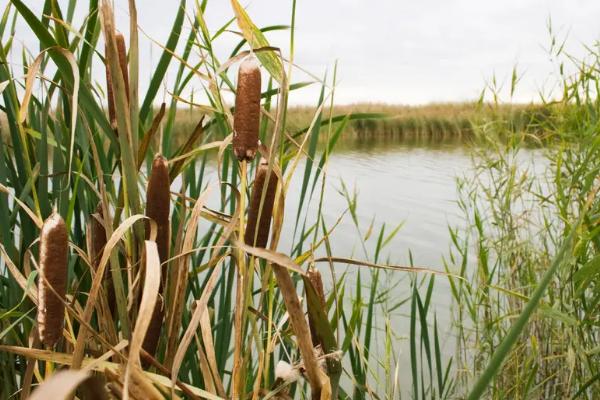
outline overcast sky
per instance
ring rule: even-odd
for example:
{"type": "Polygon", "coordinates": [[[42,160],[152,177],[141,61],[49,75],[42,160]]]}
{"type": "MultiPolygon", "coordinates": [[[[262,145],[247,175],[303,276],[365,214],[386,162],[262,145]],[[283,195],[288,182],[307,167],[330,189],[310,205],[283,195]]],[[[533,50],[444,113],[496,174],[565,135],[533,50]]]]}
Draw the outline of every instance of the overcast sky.
{"type": "MultiPolygon", "coordinates": [[[[514,64],[523,75],[515,101],[535,101],[538,91],[551,89],[556,65],[551,62],[548,52],[550,41],[547,24],[550,16],[555,31],[560,39],[568,38],[567,49],[576,56],[582,56],[584,45],[593,45],[600,37],[600,0],[368,0],[297,0],[295,60],[298,64],[320,77],[338,61],[337,103],[380,102],[411,104],[472,100],[477,98],[485,84],[495,74],[500,82],[509,80],[514,64]]],[[[138,0],[139,24],[146,34],[164,44],[171,28],[179,0],[138,0]]],[[[259,26],[290,23],[292,0],[253,0],[244,2],[251,17],[259,26]]],[[[216,32],[233,14],[228,0],[210,0],[206,15],[210,29],[216,32]]],[[[161,50],[142,36],[141,52],[142,62],[141,78],[149,76],[161,50]]],[[[226,34],[215,44],[224,62],[238,39],[234,34],[226,34]]],[[[116,0],[116,13],[120,29],[127,33],[127,0],[116,0]]],[[[292,103],[314,104],[317,94],[315,88],[293,94],[292,103]]],[[[268,37],[272,44],[288,51],[289,33],[270,32],[268,37]]],[[[30,46],[35,42],[24,23],[18,25],[17,39],[30,46]]],[[[38,0],[27,0],[27,4],[38,11],[42,2],[38,0]]],[[[79,1],[77,16],[86,12],[87,2],[79,1]]],[[[305,80],[299,72],[295,80],[305,80]]],[[[198,83],[195,90],[202,90],[198,83]]],[[[97,79],[103,83],[100,73],[97,79]]]]}

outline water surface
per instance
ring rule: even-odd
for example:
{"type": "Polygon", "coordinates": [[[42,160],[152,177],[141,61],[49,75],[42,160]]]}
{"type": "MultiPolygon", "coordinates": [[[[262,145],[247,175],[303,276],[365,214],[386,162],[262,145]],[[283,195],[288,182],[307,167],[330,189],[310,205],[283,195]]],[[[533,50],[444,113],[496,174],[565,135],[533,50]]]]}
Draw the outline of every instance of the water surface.
{"type": "MultiPolygon", "coordinates": [[[[351,192],[356,190],[356,212],[359,230],[348,213],[330,237],[333,255],[363,259],[373,258],[379,230],[384,223],[389,233],[401,223],[401,229],[383,250],[378,262],[408,266],[413,265],[444,272],[444,260],[448,261],[452,245],[449,228],[465,229],[465,217],[458,204],[457,178],[473,179],[472,149],[464,143],[427,144],[396,141],[355,140],[344,142],[340,150],[331,156],[327,170],[327,185],[322,209],[327,223],[330,227],[348,207],[348,201],[340,192],[344,184],[351,192]],[[372,225],[373,232],[364,249],[361,240],[372,225]]],[[[392,326],[396,338],[394,355],[401,365],[410,365],[409,342],[410,323],[408,302],[390,313],[384,310],[411,296],[410,275],[403,272],[392,272],[380,277],[379,287],[391,287],[389,302],[378,306],[374,325],[378,333],[382,333],[387,318],[392,326]]],[[[444,277],[437,277],[432,299],[432,306],[437,316],[444,356],[448,359],[454,355],[454,339],[451,324],[452,300],[448,280],[444,277]]],[[[346,271],[346,284],[351,290],[358,284],[364,285],[363,295],[368,295],[371,281],[367,270],[338,263],[335,268],[336,277],[346,271]]],[[[301,176],[304,169],[301,165],[286,200],[286,227],[294,227],[301,176]]],[[[518,158],[525,168],[533,167],[534,174],[540,174],[546,165],[541,150],[521,150],[518,158]]],[[[384,347],[383,334],[374,336],[375,359],[382,356],[384,347]]],[[[290,232],[284,229],[280,249],[288,252],[292,242],[290,232]]],[[[405,390],[410,386],[410,375],[406,370],[399,381],[405,390]]],[[[317,212],[318,193],[309,205],[309,218],[317,212]]],[[[326,275],[329,271],[326,264],[320,264],[322,273],[326,275]]],[[[345,299],[350,305],[353,290],[345,299]]],[[[325,284],[332,285],[331,275],[325,284]]],[[[449,264],[454,271],[460,267],[449,264]]]]}
{"type": "MultiPolygon", "coordinates": [[[[444,260],[448,261],[452,245],[449,228],[465,228],[465,218],[458,204],[457,178],[473,177],[472,149],[464,143],[451,142],[434,144],[427,142],[407,142],[400,140],[379,140],[360,137],[342,141],[332,155],[326,168],[326,184],[321,208],[328,230],[338,223],[329,238],[333,256],[373,261],[380,228],[385,224],[385,237],[400,225],[398,232],[381,252],[378,263],[408,266],[412,265],[444,272],[444,260]],[[356,192],[356,221],[350,216],[348,200],[343,187],[352,197],[356,192]]],[[[409,302],[394,309],[395,304],[408,298],[411,293],[411,275],[404,272],[385,272],[380,275],[379,289],[390,288],[387,302],[377,306],[374,325],[376,333],[373,338],[372,354],[375,359],[383,354],[383,331],[387,319],[392,326],[395,338],[394,355],[401,365],[410,365],[409,336],[410,329],[409,302]],[[385,311],[394,308],[389,314],[385,311]]],[[[454,355],[454,340],[451,325],[451,308],[452,300],[448,280],[442,276],[436,278],[432,299],[432,305],[438,320],[444,356],[448,358],[454,355]]],[[[305,164],[303,160],[298,166],[286,197],[284,226],[278,250],[289,255],[301,232],[294,232],[305,164]]],[[[334,281],[339,282],[341,274],[345,274],[347,309],[352,303],[357,284],[364,287],[363,296],[368,296],[371,278],[369,269],[336,262],[333,277],[327,263],[320,263],[319,267],[324,277],[326,290],[331,290],[334,281]]],[[[312,196],[306,200],[303,209],[308,210],[308,217],[304,212],[300,214],[300,222],[306,220],[309,227],[316,219],[321,191],[319,182],[312,196]]],[[[538,167],[546,164],[536,162],[543,159],[541,151],[522,150],[523,160],[538,167]]],[[[410,374],[406,371],[399,380],[406,390],[410,384],[410,374]]],[[[326,254],[323,245],[317,252],[320,257],[326,254]]],[[[213,169],[211,181],[216,181],[213,169]]],[[[323,237],[320,231],[316,239],[323,237]]],[[[309,248],[305,242],[304,251],[309,248]]],[[[369,298],[362,298],[364,304],[369,298]]],[[[378,382],[371,382],[377,388],[378,382]]],[[[311,176],[309,191],[312,186],[311,176]]]]}

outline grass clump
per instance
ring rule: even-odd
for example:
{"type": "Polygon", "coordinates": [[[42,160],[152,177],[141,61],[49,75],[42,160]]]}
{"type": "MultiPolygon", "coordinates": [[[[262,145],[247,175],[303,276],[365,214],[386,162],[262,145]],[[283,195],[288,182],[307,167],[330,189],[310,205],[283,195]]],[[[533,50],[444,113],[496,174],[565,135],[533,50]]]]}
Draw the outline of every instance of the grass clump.
{"type": "Polygon", "coordinates": [[[72,2],[66,10],[53,3],[36,16],[22,0],[11,0],[0,19],[0,82],[8,82],[2,92],[2,109],[6,116],[0,148],[0,375],[0,396],[29,395],[50,398],[93,393],[116,398],[393,398],[406,394],[414,398],[535,398],[598,397],[597,333],[598,195],[598,58],[594,51],[575,76],[563,76],[564,99],[536,106],[486,104],[434,105],[418,108],[377,105],[335,107],[335,68],[332,81],[312,82],[321,88],[315,107],[288,108],[289,98],[307,84],[292,82],[294,67],[267,39],[268,31],[286,29],[281,26],[258,28],[237,0],[231,0],[233,18],[211,34],[205,25],[206,1],[188,5],[182,0],[145,94],[139,94],[139,45],[136,2],[129,1],[129,37],[118,34],[110,2],[89,0],[83,20],[73,19],[83,2],[72,2]],[[356,196],[342,183],[339,191],[348,204],[334,223],[323,209],[329,158],[342,133],[357,140],[366,135],[441,142],[452,136],[475,142],[475,175],[459,181],[460,203],[469,228],[451,231],[454,251],[447,261],[447,272],[386,263],[384,251],[401,226],[361,226],[356,196]],[[448,335],[457,341],[455,357],[446,357],[433,299],[439,279],[447,279],[455,302],[455,321],[448,335]],[[21,18],[38,37],[42,53],[31,58],[24,52],[22,72],[7,61],[15,49],[14,22],[21,18]],[[346,216],[356,230],[361,257],[336,257],[332,243],[336,227],[346,216]],[[532,142],[540,145],[548,163],[542,182],[525,168],[521,154],[532,142]],[[224,61],[215,52],[230,31],[239,41],[224,61]],[[174,77],[167,101],[157,108],[159,93],[171,69],[174,77]],[[292,226],[284,226],[287,199],[298,196],[292,226]],[[107,99],[92,78],[97,67],[107,74],[107,99]],[[184,100],[194,81],[203,89],[201,104],[184,100]],[[401,337],[393,315],[402,312],[408,337],[401,337]],[[293,233],[288,253],[280,251],[283,230],[293,233]],[[234,108],[225,101],[229,93],[237,94],[234,108]],[[407,358],[401,358],[399,346],[408,343],[407,358]],[[302,169],[298,188],[292,179],[302,169]]]}
{"type": "Polygon", "coordinates": [[[592,48],[585,61],[577,61],[556,48],[555,57],[563,63],[560,85],[566,88],[562,98],[547,104],[545,116],[538,128],[544,136],[532,138],[527,131],[511,131],[506,120],[499,119],[477,127],[474,163],[474,174],[459,180],[460,204],[470,228],[464,232],[453,231],[455,250],[451,260],[454,265],[463,265],[458,269],[449,269],[464,279],[450,279],[456,306],[455,317],[458,338],[457,361],[464,373],[458,373],[459,387],[473,389],[463,391],[470,398],[520,398],[535,399],[558,398],[596,398],[600,393],[596,353],[598,336],[594,327],[597,301],[596,284],[599,275],[593,272],[598,255],[598,232],[597,228],[599,177],[600,170],[597,133],[599,104],[596,92],[589,89],[598,85],[598,55],[592,48]],[[540,158],[533,165],[528,144],[532,141],[546,144],[533,152],[540,158]],[[576,72],[570,75],[568,65],[576,72]]]}

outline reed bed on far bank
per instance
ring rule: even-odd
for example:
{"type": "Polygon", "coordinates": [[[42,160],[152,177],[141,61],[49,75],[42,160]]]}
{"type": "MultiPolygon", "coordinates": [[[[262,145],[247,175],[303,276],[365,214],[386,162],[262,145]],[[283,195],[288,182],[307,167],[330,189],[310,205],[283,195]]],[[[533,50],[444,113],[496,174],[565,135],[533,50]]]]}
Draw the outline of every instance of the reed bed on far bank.
{"type": "MultiPolygon", "coordinates": [[[[431,145],[442,143],[465,144],[473,140],[476,128],[494,121],[505,121],[513,132],[527,132],[542,138],[544,134],[542,127],[551,111],[552,104],[495,104],[480,102],[467,102],[465,103],[434,103],[425,105],[409,106],[393,105],[382,103],[361,103],[349,105],[334,105],[333,110],[333,121],[338,124],[344,123],[344,119],[349,117],[345,124],[340,150],[343,151],[345,143],[391,140],[398,142],[431,145]]],[[[307,106],[293,106],[288,109],[286,121],[288,132],[304,132],[310,126],[315,110],[307,106]]],[[[175,132],[185,132],[192,128],[194,112],[184,109],[178,114],[174,128],[175,132]]],[[[326,145],[324,138],[327,135],[322,135],[319,143],[321,148],[326,145]]],[[[321,129],[326,130],[327,124],[321,129]]]]}

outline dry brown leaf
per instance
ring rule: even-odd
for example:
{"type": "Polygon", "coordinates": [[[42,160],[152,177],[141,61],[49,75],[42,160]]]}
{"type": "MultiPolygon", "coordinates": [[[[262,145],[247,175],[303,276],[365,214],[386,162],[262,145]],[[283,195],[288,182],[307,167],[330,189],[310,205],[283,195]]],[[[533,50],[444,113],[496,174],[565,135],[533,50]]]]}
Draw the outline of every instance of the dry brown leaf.
{"type": "Polygon", "coordinates": [[[146,270],[141,302],[139,311],[132,337],[128,361],[125,373],[125,388],[124,399],[129,399],[129,392],[130,374],[139,366],[140,360],[140,353],[145,336],[157,301],[158,291],[160,285],[161,277],[160,262],[156,243],[152,241],[145,241],[145,248],[146,270]]]}
{"type": "Polygon", "coordinates": [[[23,97],[19,111],[19,122],[22,123],[26,120],[33,88],[33,84],[38,73],[45,54],[47,50],[44,50],[38,55],[34,61],[29,67],[28,72],[26,78],[25,88],[25,92],[23,97]]]}
{"type": "Polygon", "coordinates": [[[356,260],[348,258],[338,257],[322,257],[314,260],[315,263],[322,262],[335,263],[335,262],[354,265],[375,268],[391,270],[395,271],[428,273],[438,275],[443,275],[445,276],[450,275],[448,273],[427,268],[423,267],[411,267],[395,265],[379,264],[371,263],[367,261],[356,260]]]}
{"type": "Polygon", "coordinates": [[[104,249],[102,257],[94,276],[91,287],[82,318],[83,323],[78,333],[77,340],[73,354],[73,358],[72,369],[80,369],[84,354],[87,334],[87,325],[91,318],[101,286],[107,264],[113,249],[123,236],[128,229],[136,222],[145,218],[146,216],[138,214],[129,217],[113,232],[104,249]]]}
{"type": "Polygon", "coordinates": [[[240,241],[235,241],[234,244],[248,254],[252,255],[256,257],[264,259],[274,264],[279,265],[302,275],[306,275],[305,271],[304,271],[288,256],[282,253],[266,249],[249,246],[244,243],[240,241]]]}
{"type": "Polygon", "coordinates": [[[197,334],[195,334],[194,337],[196,344],[198,358],[200,371],[202,375],[205,384],[206,390],[212,393],[217,393],[217,391],[211,370],[200,340],[197,334]]]}
{"type": "Polygon", "coordinates": [[[207,311],[202,314],[200,325],[203,343],[206,355],[215,384],[217,388],[217,393],[221,396],[225,397],[226,395],[223,383],[219,375],[215,352],[209,313],[207,311]]]}
{"type": "Polygon", "coordinates": [[[1,184],[0,185],[0,191],[1,191],[13,197],[14,201],[24,210],[36,225],[40,230],[43,224],[43,220],[38,216],[24,203],[18,198],[5,186],[1,184]]]}
{"type": "Polygon", "coordinates": [[[331,391],[329,381],[321,369],[316,359],[308,325],[294,285],[288,270],[278,265],[273,264],[273,269],[276,279],[287,309],[293,330],[297,340],[300,352],[311,388],[311,394],[313,399],[320,398],[324,389],[331,391]]]}
{"type": "MultiPolygon", "coordinates": [[[[14,346],[0,345],[0,351],[4,351],[23,356],[23,357],[36,359],[42,361],[50,361],[58,364],[67,365],[71,365],[74,357],[70,354],[54,352],[48,350],[34,349],[26,347],[14,346]]],[[[93,363],[93,370],[101,372],[110,371],[116,375],[120,371],[121,365],[116,363],[107,361],[95,362],[98,360],[91,358],[84,358],[82,364],[83,368],[93,363]]],[[[187,389],[194,394],[202,398],[210,400],[224,400],[224,398],[217,396],[206,391],[188,384],[183,384],[187,389]]],[[[143,370],[143,373],[155,383],[165,388],[171,387],[171,379],[165,376],[149,372],[143,370]]]]}
{"type": "Polygon", "coordinates": [[[116,354],[128,346],[129,342],[126,340],[121,340],[118,344],[98,358],[94,359],[83,368],[81,369],[88,371],[95,370],[101,363],[110,359],[116,354]]]}
{"type": "MultiPolygon", "coordinates": [[[[185,290],[188,284],[189,264],[190,255],[180,258],[177,270],[176,280],[174,286],[173,297],[170,306],[167,310],[170,314],[166,317],[168,318],[167,333],[168,337],[167,348],[165,356],[165,364],[168,368],[173,366],[172,362],[176,352],[175,347],[179,335],[178,334],[181,322],[182,311],[184,304],[185,290]]],[[[211,185],[200,195],[195,204],[188,222],[184,240],[180,252],[188,253],[193,247],[196,236],[199,219],[204,204],[211,190],[211,185]]]]}
{"type": "Polygon", "coordinates": [[[178,376],[179,371],[187,350],[193,339],[196,331],[202,319],[203,314],[208,314],[208,310],[207,306],[211,295],[217,283],[221,270],[221,264],[218,264],[214,269],[211,275],[199,300],[194,303],[196,307],[193,313],[189,324],[182,339],[181,339],[173,360],[171,379],[172,388],[174,388],[175,382],[178,376]]]}
{"type": "Polygon", "coordinates": [[[37,286],[33,282],[29,288],[28,287],[27,278],[24,277],[16,266],[12,261],[6,252],[4,246],[0,243],[0,253],[5,262],[6,265],[11,274],[16,281],[23,290],[26,291],[27,295],[32,301],[36,306],[38,303],[37,286]]]}
{"type": "Polygon", "coordinates": [[[31,395],[30,400],[46,400],[51,399],[60,400],[69,398],[73,394],[77,387],[91,376],[89,372],[83,371],[64,370],[56,373],[49,378],[43,381],[31,395]]]}
{"type": "MultiPolygon", "coordinates": [[[[123,399],[128,399],[130,394],[131,394],[134,399],[139,400],[163,400],[164,396],[160,392],[153,384],[148,376],[146,376],[140,366],[136,364],[133,365],[129,364],[127,368],[130,372],[126,372],[125,383],[124,388],[129,389],[124,391],[123,399]]],[[[174,400],[178,400],[178,396],[174,395],[170,397],[174,400]]]]}

